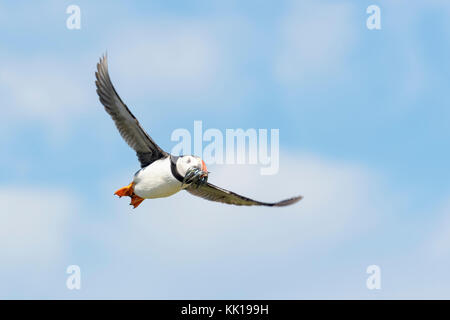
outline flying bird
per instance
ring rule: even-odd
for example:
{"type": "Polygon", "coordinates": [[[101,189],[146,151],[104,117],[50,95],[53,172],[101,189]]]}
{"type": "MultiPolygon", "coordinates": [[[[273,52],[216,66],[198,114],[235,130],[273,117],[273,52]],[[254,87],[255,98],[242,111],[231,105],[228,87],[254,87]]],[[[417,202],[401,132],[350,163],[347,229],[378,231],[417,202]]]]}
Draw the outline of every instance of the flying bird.
{"type": "Polygon", "coordinates": [[[209,200],[229,204],[251,206],[255,205],[260,206],[282,207],[293,204],[301,200],[302,196],[294,197],[274,203],[256,201],[216,186],[208,182],[208,171],[204,161],[200,158],[192,155],[176,156],[172,155],[160,148],[144,130],[138,121],[118,95],[110,79],[106,54],[100,60],[97,65],[96,80],[97,94],[106,111],[112,118],[120,134],[129,146],[136,151],[141,168],[135,175],[131,183],[115,192],[118,197],[127,196],[131,198],[131,205],[135,208],[139,206],[143,200],[170,196],[184,189],[194,195],[209,200]]]}

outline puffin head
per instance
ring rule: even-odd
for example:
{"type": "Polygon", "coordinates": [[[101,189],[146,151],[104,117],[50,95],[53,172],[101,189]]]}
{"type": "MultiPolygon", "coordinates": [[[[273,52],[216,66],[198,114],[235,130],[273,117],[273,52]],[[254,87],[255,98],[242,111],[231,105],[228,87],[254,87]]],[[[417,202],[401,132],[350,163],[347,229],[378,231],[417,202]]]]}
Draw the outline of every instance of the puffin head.
{"type": "Polygon", "coordinates": [[[208,171],[204,161],[199,157],[189,155],[185,156],[182,156],[178,159],[176,164],[177,170],[180,174],[180,175],[184,177],[183,184],[190,184],[196,182],[206,183],[208,176],[208,171]]]}

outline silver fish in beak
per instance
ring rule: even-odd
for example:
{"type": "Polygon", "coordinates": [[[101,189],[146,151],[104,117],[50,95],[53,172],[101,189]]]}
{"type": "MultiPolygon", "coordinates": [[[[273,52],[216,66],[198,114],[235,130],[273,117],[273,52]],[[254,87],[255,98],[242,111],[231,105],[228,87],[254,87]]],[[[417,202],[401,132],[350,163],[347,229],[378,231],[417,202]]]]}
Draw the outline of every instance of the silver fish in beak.
{"type": "Polygon", "coordinates": [[[209,172],[193,167],[188,170],[183,180],[182,185],[194,184],[201,185],[207,182],[209,172]]]}

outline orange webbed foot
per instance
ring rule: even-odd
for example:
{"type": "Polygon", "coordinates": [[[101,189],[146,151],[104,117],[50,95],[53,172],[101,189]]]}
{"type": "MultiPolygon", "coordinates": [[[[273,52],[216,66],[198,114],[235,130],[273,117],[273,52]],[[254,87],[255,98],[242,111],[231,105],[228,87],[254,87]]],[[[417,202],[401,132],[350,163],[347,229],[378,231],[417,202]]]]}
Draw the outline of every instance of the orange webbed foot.
{"type": "Polygon", "coordinates": [[[139,206],[144,200],[144,199],[134,194],[131,196],[131,200],[130,205],[131,205],[135,208],[139,206]]]}
{"type": "Polygon", "coordinates": [[[142,202],[145,199],[138,196],[134,193],[134,187],[133,183],[130,183],[129,185],[118,190],[117,190],[114,194],[120,197],[127,196],[128,196],[132,199],[131,200],[130,206],[131,205],[135,208],[139,206],[142,202]]]}
{"type": "Polygon", "coordinates": [[[134,193],[133,187],[133,183],[130,183],[128,186],[121,188],[114,193],[116,195],[120,197],[125,196],[129,196],[131,197],[134,193]]]}

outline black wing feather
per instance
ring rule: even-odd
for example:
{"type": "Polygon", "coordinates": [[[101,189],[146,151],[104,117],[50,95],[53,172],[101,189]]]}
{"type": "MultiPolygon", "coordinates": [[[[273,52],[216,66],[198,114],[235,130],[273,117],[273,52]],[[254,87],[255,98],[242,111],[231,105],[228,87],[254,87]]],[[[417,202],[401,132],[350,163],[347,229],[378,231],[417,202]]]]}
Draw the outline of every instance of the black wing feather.
{"type": "Polygon", "coordinates": [[[107,57],[103,56],[97,65],[96,79],[97,92],[100,101],[103,105],[108,114],[112,117],[119,132],[128,145],[135,150],[142,168],[161,158],[167,157],[168,153],[161,149],[143,129],[135,117],[121,99],[117,93],[109,77],[107,61],[107,57]]]}
{"type": "Polygon", "coordinates": [[[233,192],[219,187],[209,183],[204,184],[194,184],[185,189],[188,191],[188,192],[196,196],[203,198],[207,200],[236,205],[252,206],[255,205],[260,206],[281,207],[290,205],[299,201],[304,197],[300,196],[294,197],[277,202],[273,203],[262,202],[251,199],[237,194],[233,192]]]}

